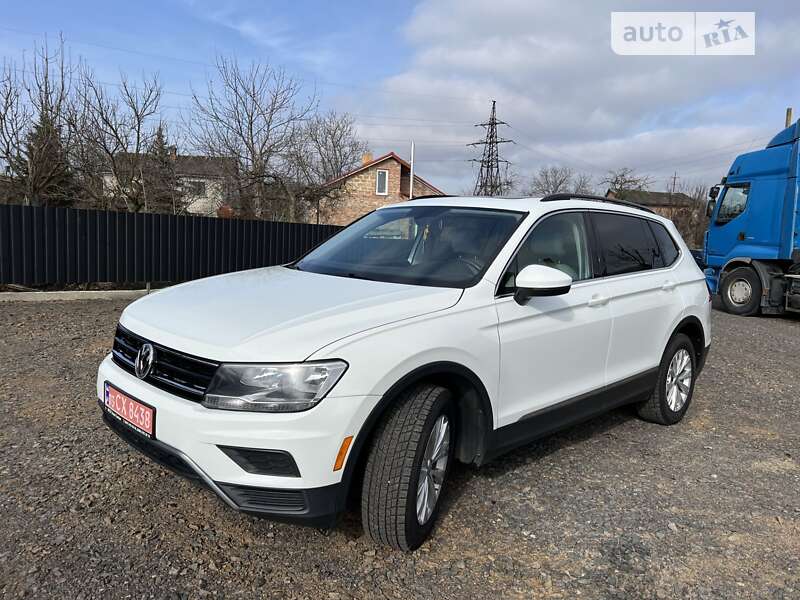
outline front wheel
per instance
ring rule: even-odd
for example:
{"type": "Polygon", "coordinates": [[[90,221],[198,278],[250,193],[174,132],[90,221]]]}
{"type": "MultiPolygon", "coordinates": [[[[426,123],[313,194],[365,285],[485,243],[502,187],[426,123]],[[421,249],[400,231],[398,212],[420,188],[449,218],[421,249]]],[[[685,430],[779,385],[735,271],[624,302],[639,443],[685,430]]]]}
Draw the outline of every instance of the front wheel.
{"type": "Polygon", "coordinates": [[[684,334],[677,334],[672,338],[665,351],[660,365],[656,386],[648,400],[641,403],[638,408],[638,415],[645,420],[665,425],[671,425],[679,422],[684,416],[690,404],[692,398],[697,371],[695,350],[690,338],[684,334]]]}
{"type": "Polygon", "coordinates": [[[405,551],[413,550],[422,544],[432,531],[439,510],[440,500],[452,462],[455,443],[455,422],[451,392],[441,386],[424,385],[403,393],[379,425],[372,443],[365,470],[361,501],[363,526],[367,534],[376,542],[405,551]]]}
{"type": "Polygon", "coordinates": [[[722,282],[720,293],[724,307],[729,313],[744,316],[749,316],[757,313],[760,306],[762,290],[761,281],[755,270],[749,267],[739,267],[727,274],[722,282]]]}

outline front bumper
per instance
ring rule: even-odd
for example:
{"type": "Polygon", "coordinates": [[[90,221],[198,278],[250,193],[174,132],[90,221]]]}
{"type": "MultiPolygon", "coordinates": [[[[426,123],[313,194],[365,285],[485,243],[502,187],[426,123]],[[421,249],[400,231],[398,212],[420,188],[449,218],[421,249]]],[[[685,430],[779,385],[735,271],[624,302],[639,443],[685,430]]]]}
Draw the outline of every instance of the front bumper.
{"type": "Polygon", "coordinates": [[[321,526],[331,526],[346,504],[346,487],[341,481],[343,470],[333,471],[333,464],[342,441],[346,436],[358,434],[362,412],[371,410],[371,397],[328,397],[312,410],[299,413],[250,413],[209,409],[195,402],[178,397],[149,385],[120,368],[108,356],[100,365],[97,382],[97,395],[102,408],[105,382],[156,409],[155,439],[150,439],[131,430],[103,411],[104,421],[117,434],[136,449],[175,472],[204,483],[232,508],[261,516],[321,526]],[[284,451],[293,457],[300,476],[265,475],[246,471],[220,448],[223,447],[284,451]]]}
{"type": "Polygon", "coordinates": [[[341,483],[312,489],[273,489],[238,485],[214,481],[189,457],[180,451],[156,439],[149,439],[122,425],[101,407],[105,424],[117,435],[135,449],[176,474],[206,485],[223,501],[233,509],[258,516],[327,528],[334,525],[338,514],[343,510],[345,498],[341,483]]]}

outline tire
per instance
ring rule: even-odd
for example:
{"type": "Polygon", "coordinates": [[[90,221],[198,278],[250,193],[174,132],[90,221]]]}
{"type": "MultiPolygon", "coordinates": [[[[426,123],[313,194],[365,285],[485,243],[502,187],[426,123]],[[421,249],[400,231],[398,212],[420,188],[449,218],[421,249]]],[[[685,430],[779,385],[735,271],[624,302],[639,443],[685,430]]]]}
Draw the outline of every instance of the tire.
{"type": "Polygon", "coordinates": [[[692,343],[688,336],[681,334],[676,334],[670,341],[663,355],[659,370],[656,386],[649,398],[638,406],[638,415],[645,420],[664,425],[673,425],[682,420],[691,403],[697,373],[696,354],[692,343]],[[670,396],[668,382],[673,379],[673,358],[680,362],[676,357],[685,357],[688,352],[688,364],[691,368],[689,380],[681,378],[686,387],[685,391],[686,395],[685,400],[680,393],[685,390],[678,386],[678,396],[670,396]]]}
{"type": "Polygon", "coordinates": [[[365,468],[361,502],[362,524],[367,535],[377,543],[405,551],[415,550],[430,536],[438,515],[442,495],[452,463],[455,444],[455,429],[454,406],[451,393],[445,388],[433,385],[423,385],[408,390],[401,395],[379,424],[373,438],[365,468]],[[449,429],[447,448],[441,451],[446,458],[442,470],[434,469],[441,479],[439,492],[435,496],[433,509],[421,524],[417,514],[417,493],[427,446],[435,425],[441,424],[440,418],[445,418],[449,429]]]}
{"type": "Polygon", "coordinates": [[[759,310],[762,292],[761,280],[755,270],[749,267],[738,267],[726,275],[722,282],[720,293],[725,310],[732,314],[743,316],[755,315],[759,310]]]}

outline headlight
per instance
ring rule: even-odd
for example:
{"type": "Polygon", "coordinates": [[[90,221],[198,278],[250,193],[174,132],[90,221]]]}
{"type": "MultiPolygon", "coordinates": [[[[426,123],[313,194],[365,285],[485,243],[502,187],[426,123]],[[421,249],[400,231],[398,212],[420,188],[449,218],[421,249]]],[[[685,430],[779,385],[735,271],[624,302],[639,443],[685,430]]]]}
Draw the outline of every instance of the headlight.
{"type": "Polygon", "coordinates": [[[347,368],[347,363],[340,360],[291,364],[270,364],[258,365],[236,364],[224,364],[219,367],[207,390],[203,403],[206,407],[216,409],[267,412],[296,412],[309,409],[320,402],[340,378],[347,368]]]}

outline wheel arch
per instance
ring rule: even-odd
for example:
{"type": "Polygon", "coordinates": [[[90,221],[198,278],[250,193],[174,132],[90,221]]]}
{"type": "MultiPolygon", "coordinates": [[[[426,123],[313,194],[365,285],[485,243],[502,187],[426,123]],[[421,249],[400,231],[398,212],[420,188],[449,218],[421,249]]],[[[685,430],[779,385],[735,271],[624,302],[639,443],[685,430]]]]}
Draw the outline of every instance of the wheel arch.
{"type": "Polygon", "coordinates": [[[732,270],[739,267],[751,267],[753,260],[749,257],[735,257],[728,260],[723,266],[720,270],[721,275],[720,280],[723,278],[732,270]]]}
{"type": "Polygon", "coordinates": [[[694,348],[696,363],[698,371],[703,369],[706,353],[706,334],[702,323],[698,317],[691,315],[681,320],[675,327],[672,333],[668,339],[665,347],[669,345],[670,341],[678,334],[683,333],[690,339],[694,348]]]}
{"type": "Polygon", "coordinates": [[[748,267],[755,271],[761,283],[762,292],[759,304],[762,307],[782,307],[785,287],[782,277],[784,269],[778,261],[754,259],[747,257],[735,257],[726,262],[720,272],[719,287],[721,291],[724,278],[733,270],[740,267],[748,267]]]}
{"type": "Polygon", "coordinates": [[[420,366],[401,377],[382,395],[381,399],[368,415],[356,436],[342,475],[342,507],[358,486],[354,486],[362,474],[369,444],[382,417],[402,392],[413,386],[425,383],[440,385],[451,390],[458,401],[457,445],[454,453],[460,462],[480,464],[486,459],[486,446],[494,426],[494,415],[490,398],[485,386],[479,377],[468,367],[455,362],[439,361],[420,366]]]}

